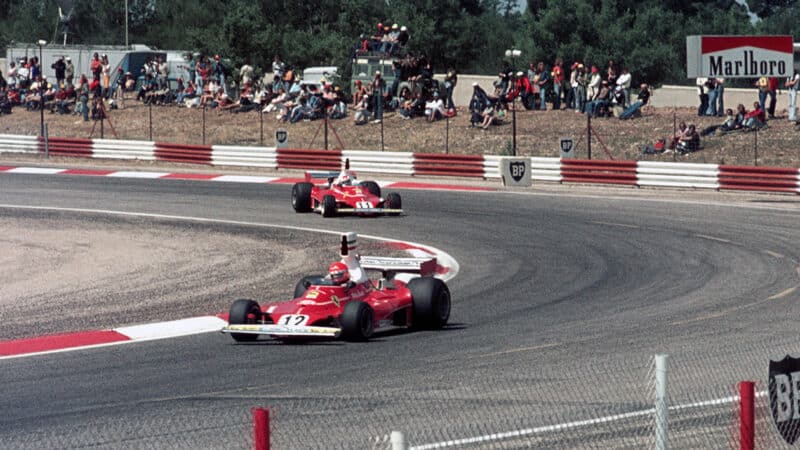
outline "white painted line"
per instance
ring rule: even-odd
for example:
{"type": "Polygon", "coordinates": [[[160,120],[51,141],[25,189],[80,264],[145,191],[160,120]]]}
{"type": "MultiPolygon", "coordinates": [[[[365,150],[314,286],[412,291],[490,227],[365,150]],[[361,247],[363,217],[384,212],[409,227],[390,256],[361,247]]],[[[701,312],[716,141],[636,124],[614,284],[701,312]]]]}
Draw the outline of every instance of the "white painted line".
{"type": "Polygon", "coordinates": [[[113,330],[136,341],[161,339],[218,331],[228,323],[224,320],[215,316],[205,316],[165,322],[147,324],[116,328],[113,330]]]}
{"type": "Polygon", "coordinates": [[[69,169],[53,168],[29,167],[18,167],[5,171],[5,173],[33,174],[57,174],[65,171],[69,169]]]}
{"type": "Polygon", "coordinates": [[[119,171],[106,175],[110,177],[127,178],[154,179],[161,178],[165,176],[169,175],[169,173],[161,172],[150,172],[128,171],[119,171]]]}
{"type": "MultiPolygon", "coordinates": [[[[410,447],[411,450],[423,450],[453,447],[517,438],[550,432],[554,432],[627,419],[646,416],[655,414],[655,408],[648,409],[584,420],[531,428],[489,434],[480,436],[439,442],[410,447]]],[[[686,404],[675,405],[667,408],[672,411],[727,404],[739,401],[740,396],[733,396],[686,404]]],[[[766,395],[766,391],[755,392],[755,397],[762,397],[766,395]]]]}
{"type": "Polygon", "coordinates": [[[269,183],[279,178],[275,177],[251,176],[235,175],[223,175],[210,179],[210,181],[234,182],[243,183],[269,183]]]}

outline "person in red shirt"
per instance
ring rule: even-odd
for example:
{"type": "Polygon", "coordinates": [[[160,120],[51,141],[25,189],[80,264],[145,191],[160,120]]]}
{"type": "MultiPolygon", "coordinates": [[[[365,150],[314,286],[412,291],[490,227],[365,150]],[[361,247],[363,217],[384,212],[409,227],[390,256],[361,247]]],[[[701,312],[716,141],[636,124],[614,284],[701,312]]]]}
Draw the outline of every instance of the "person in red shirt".
{"type": "Polygon", "coordinates": [[[554,110],[560,110],[561,104],[561,98],[562,84],[564,80],[564,73],[562,67],[563,62],[562,62],[561,58],[557,58],[554,65],[553,70],[553,90],[554,94],[553,107],[554,110]]]}
{"type": "Polygon", "coordinates": [[[774,114],[776,105],[776,98],[778,86],[778,79],[775,77],[770,77],[768,80],[768,91],[767,93],[770,98],[769,103],[769,107],[768,105],[767,110],[770,120],[775,118],[774,114]]]}
{"type": "Polygon", "coordinates": [[[754,102],[754,109],[744,115],[743,127],[748,130],[750,130],[763,127],[766,123],[765,113],[761,106],[759,102],[754,102]]]}

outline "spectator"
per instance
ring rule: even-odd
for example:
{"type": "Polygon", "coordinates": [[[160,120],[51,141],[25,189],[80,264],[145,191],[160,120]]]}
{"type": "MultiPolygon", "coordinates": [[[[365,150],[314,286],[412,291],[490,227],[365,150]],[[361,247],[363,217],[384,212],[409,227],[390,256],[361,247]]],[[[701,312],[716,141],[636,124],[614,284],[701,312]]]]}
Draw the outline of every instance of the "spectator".
{"type": "Polygon", "coordinates": [[[369,97],[365,95],[359,101],[355,106],[354,125],[361,125],[365,124],[369,122],[369,97]]]}
{"type": "Polygon", "coordinates": [[[198,92],[202,92],[204,87],[203,77],[203,73],[207,72],[207,68],[202,58],[203,58],[202,54],[196,54],[196,61],[194,67],[194,74],[195,72],[194,82],[198,92]]]}
{"type": "Polygon", "coordinates": [[[370,88],[372,95],[374,119],[372,123],[381,123],[383,114],[384,101],[386,94],[386,85],[384,80],[382,79],[380,71],[376,71],[374,79],[371,84],[370,88]]]}
{"type": "Polygon", "coordinates": [[[767,97],[769,93],[769,79],[766,77],[761,77],[753,84],[758,90],[758,101],[760,105],[765,105],[767,97]]]}
{"type": "Polygon", "coordinates": [[[159,85],[161,89],[168,89],[169,85],[168,81],[170,72],[169,65],[165,58],[159,58],[158,60],[157,69],[159,85]]]}
{"type": "Polygon", "coordinates": [[[561,58],[557,58],[555,61],[552,73],[553,79],[553,91],[554,95],[553,102],[553,110],[560,110],[561,104],[562,86],[564,79],[564,75],[562,67],[563,62],[562,62],[561,58]]]}
{"type": "Polygon", "coordinates": [[[50,66],[54,70],[57,84],[59,87],[63,87],[65,78],[66,64],[63,55],[50,66]]]}
{"type": "Polygon", "coordinates": [[[539,88],[540,98],[540,110],[545,111],[546,109],[546,90],[547,84],[549,80],[549,75],[545,67],[543,62],[539,62],[537,68],[538,77],[537,84],[539,88]]]}
{"type": "MultiPolygon", "coordinates": [[[[593,100],[599,92],[601,87],[602,76],[600,75],[599,70],[596,66],[591,66],[591,73],[587,91],[586,100],[589,101],[593,100]]],[[[584,113],[586,109],[584,104],[584,113]]]]}
{"type": "Polygon", "coordinates": [[[446,100],[447,102],[446,109],[455,111],[455,107],[452,96],[454,90],[457,83],[457,74],[454,68],[450,67],[447,71],[444,82],[446,100]]]}
{"type": "Polygon", "coordinates": [[[9,89],[16,89],[17,85],[17,69],[15,61],[10,61],[10,67],[8,73],[8,77],[7,81],[9,89]]]}
{"type": "Polygon", "coordinates": [[[789,121],[795,122],[797,119],[797,102],[798,83],[800,82],[800,75],[796,69],[795,69],[792,76],[786,79],[785,86],[787,88],[789,99],[788,112],[788,116],[789,121]]]}
{"type": "Polygon", "coordinates": [[[716,103],[717,101],[716,109],[717,115],[721,117],[723,116],[723,111],[725,111],[724,106],[724,97],[723,99],[724,91],[724,86],[725,78],[716,78],[715,91],[716,89],[716,103]]]}
{"type": "Polygon", "coordinates": [[[765,112],[759,102],[754,102],[754,110],[751,111],[745,114],[744,119],[742,124],[744,129],[747,131],[758,129],[766,126],[766,119],[765,112]]]}
{"type": "Polygon", "coordinates": [[[220,86],[222,87],[225,94],[228,94],[227,84],[226,81],[226,77],[228,70],[227,66],[223,62],[218,54],[214,56],[214,70],[213,72],[220,86]]]}
{"type": "Polygon", "coordinates": [[[616,86],[617,75],[618,77],[616,66],[613,60],[610,60],[607,67],[606,72],[606,81],[608,81],[609,88],[612,89],[616,86]]]}
{"type": "Polygon", "coordinates": [[[625,120],[640,115],[641,108],[645,106],[648,102],[651,94],[648,84],[642,83],[640,88],[637,101],[635,102],[627,108],[623,112],[619,117],[621,120],[625,120]]]}
{"type": "Polygon", "coordinates": [[[446,113],[443,102],[439,96],[439,92],[434,92],[431,100],[426,103],[424,112],[429,122],[432,122],[443,118],[446,113]]]}
{"type": "MultiPolygon", "coordinates": [[[[580,113],[584,111],[587,95],[587,85],[589,81],[587,78],[583,64],[579,63],[576,69],[577,72],[576,77],[576,87],[573,101],[574,101],[575,112],[580,113]]],[[[599,84],[599,74],[597,78],[599,84]]]]}
{"type": "Polygon", "coordinates": [[[273,59],[272,66],[273,77],[277,77],[282,81],[286,71],[286,66],[284,62],[283,62],[278,54],[275,54],[273,59]]]}
{"type": "Polygon", "coordinates": [[[718,133],[722,133],[734,130],[741,127],[741,123],[737,123],[736,117],[733,112],[733,110],[729,108],[726,112],[726,117],[723,123],[717,125],[713,125],[705,128],[701,131],[700,136],[707,136],[716,132],[718,133]]]}
{"type": "Polygon", "coordinates": [[[627,67],[623,67],[620,75],[616,81],[616,85],[621,87],[624,98],[622,104],[624,108],[628,108],[630,105],[630,89],[632,78],[627,67]]]}
{"type": "Polygon", "coordinates": [[[609,87],[609,83],[606,79],[601,82],[601,87],[596,96],[591,101],[586,104],[586,113],[594,117],[596,117],[601,114],[605,114],[607,110],[609,103],[611,92],[609,87]]]}
{"type": "Polygon", "coordinates": [[[678,152],[685,155],[685,154],[699,150],[700,146],[700,137],[698,133],[694,124],[690,124],[685,132],[681,137],[678,142],[677,149],[678,152]]]}
{"type": "Polygon", "coordinates": [[[717,82],[716,78],[710,77],[712,78],[707,78],[705,86],[708,97],[708,105],[706,109],[703,114],[707,116],[716,116],[717,114],[716,108],[717,104],[717,99],[716,97],[717,93],[716,86],[717,82]]]}
{"type": "Polygon", "coordinates": [[[405,48],[410,38],[407,27],[405,26],[401,26],[399,35],[398,36],[398,43],[401,48],[405,48]]]}
{"type": "Polygon", "coordinates": [[[368,96],[368,90],[366,86],[364,86],[361,80],[356,80],[355,83],[353,95],[353,105],[356,105],[360,102],[362,98],[368,96]]]}
{"type": "Polygon", "coordinates": [[[684,121],[681,121],[678,126],[675,130],[672,137],[669,145],[669,149],[675,149],[680,139],[684,137],[687,132],[688,127],[684,121]]]}
{"type": "Polygon", "coordinates": [[[512,70],[508,61],[503,61],[503,67],[498,75],[500,82],[500,96],[504,95],[507,91],[510,81],[512,70]]]}
{"type": "Polygon", "coordinates": [[[696,80],[696,86],[698,87],[698,91],[699,99],[700,103],[698,107],[697,114],[699,116],[705,115],[708,108],[708,102],[707,83],[708,79],[704,77],[697,77],[696,80]]]}
{"type": "Polygon", "coordinates": [[[88,103],[90,92],[89,83],[85,75],[81,75],[81,77],[79,81],[80,85],[78,89],[78,98],[80,103],[81,109],[80,111],[82,114],[85,122],[88,122],[89,118],[88,117],[89,112],[88,103]]]}
{"type": "Polygon", "coordinates": [[[767,107],[768,117],[773,120],[775,117],[776,100],[778,84],[778,79],[775,77],[770,77],[768,80],[768,94],[770,98],[769,106],[767,107]]]}
{"type": "Polygon", "coordinates": [[[20,89],[25,89],[29,86],[30,82],[30,70],[27,63],[27,58],[22,58],[18,66],[17,79],[17,87],[20,89]]]}
{"type": "Polygon", "coordinates": [[[493,104],[490,104],[485,107],[482,113],[482,119],[481,128],[485,130],[486,129],[495,122],[495,116],[497,109],[497,103],[493,104]]]}
{"type": "Polygon", "coordinates": [[[566,109],[576,109],[576,94],[577,88],[578,62],[574,62],[570,68],[569,85],[569,89],[567,90],[566,109]]]}
{"type": "Polygon", "coordinates": [[[530,83],[529,80],[522,71],[517,72],[515,91],[520,97],[524,107],[529,110],[535,108],[535,96],[533,87],[530,83]]]}
{"type": "Polygon", "coordinates": [[[90,62],[90,70],[92,74],[92,78],[100,78],[102,74],[102,61],[100,60],[99,53],[95,52],[90,62]]]}
{"type": "Polygon", "coordinates": [[[0,91],[5,91],[8,87],[8,83],[5,78],[4,79],[1,69],[0,71],[0,91]]]}

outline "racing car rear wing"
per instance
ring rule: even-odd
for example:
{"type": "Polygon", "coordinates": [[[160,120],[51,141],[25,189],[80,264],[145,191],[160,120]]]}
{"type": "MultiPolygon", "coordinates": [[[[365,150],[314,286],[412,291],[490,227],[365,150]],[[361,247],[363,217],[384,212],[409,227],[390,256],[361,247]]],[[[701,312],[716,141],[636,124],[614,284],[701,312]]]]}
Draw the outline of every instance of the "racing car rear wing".
{"type": "Polygon", "coordinates": [[[424,277],[434,275],[437,267],[437,261],[435,257],[427,258],[414,258],[363,256],[359,258],[361,267],[366,270],[375,270],[387,273],[414,273],[424,277]]]}

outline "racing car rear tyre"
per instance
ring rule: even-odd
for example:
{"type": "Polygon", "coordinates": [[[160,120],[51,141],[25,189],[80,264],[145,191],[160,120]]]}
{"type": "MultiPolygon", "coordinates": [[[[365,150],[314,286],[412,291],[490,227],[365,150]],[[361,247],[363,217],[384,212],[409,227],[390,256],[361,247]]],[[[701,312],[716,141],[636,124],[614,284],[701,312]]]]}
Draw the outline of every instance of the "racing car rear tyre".
{"type": "Polygon", "coordinates": [[[371,194],[377,197],[381,197],[381,189],[379,185],[374,181],[362,181],[358,184],[365,189],[371,194]]]}
{"type": "Polygon", "coordinates": [[[309,212],[312,210],[311,201],[311,195],[313,184],[308,182],[301,182],[293,185],[291,198],[292,206],[296,212],[301,213],[309,212]]]}
{"type": "MultiPolygon", "coordinates": [[[[388,194],[385,203],[385,207],[392,209],[402,209],[402,202],[400,194],[392,192],[388,194]]],[[[393,213],[390,215],[397,215],[400,213],[393,213]]]]}
{"type": "Polygon", "coordinates": [[[322,199],[322,208],[321,212],[323,217],[334,217],[336,214],[336,202],[335,198],[331,195],[325,195],[322,199]]]}
{"type": "Polygon", "coordinates": [[[410,290],[412,295],[413,313],[414,328],[433,329],[442,328],[447,322],[449,318],[451,305],[451,298],[449,289],[445,283],[440,279],[429,277],[413,278],[407,285],[410,290]]]}
{"type": "Polygon", "coordinates": [[[294,292],[294,298],[298,298],[302,296],[309,287],[316,282],[318,282],[324,276],[320,275],[309,275],[302,278],[296,285],[294,292]]]}
{"type": "MultiPolygon", "coordinates": [[[[262,313],[258,303],[249,299],[239,299],[234,301],[229,311],[229,324],[256,324],[262,313]]],[[[238,342],[251,342],[257,339],[259,335],[253,334],[231,333],[232,338],[238,342]]]]}
{"type": "Polygon", "coordinates": [[[342,335],[344,339],[351,341],[366,341],[371,337],[374,331],[373,312],[371,307],[364,302],[354,301],[346,304],[340,317],[340,322],[342,329],[342,335]]]}

